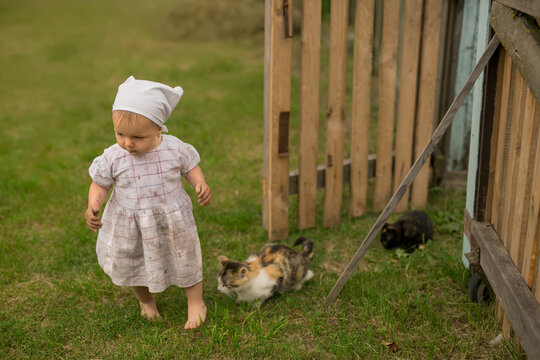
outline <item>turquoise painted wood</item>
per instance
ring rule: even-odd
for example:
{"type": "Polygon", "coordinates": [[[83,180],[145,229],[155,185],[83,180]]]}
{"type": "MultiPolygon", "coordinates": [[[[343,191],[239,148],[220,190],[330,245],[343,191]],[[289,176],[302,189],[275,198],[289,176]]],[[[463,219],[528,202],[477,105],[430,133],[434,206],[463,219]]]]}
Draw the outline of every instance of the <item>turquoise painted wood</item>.
{"type": "MultiPolygon", "coordinates": [[[[480,121],[482,107],[483,95],[483,85],[484,73],[482,73],[476,82],[472,94],[471,135],[470,134],[468,167],[466,208],[472,216],[474,213],[474,203],[476,186],[476,175],[478,164],[480,121]]],[[[476,50],[476,60],[479,59],[488,43],[489,29],[489,0],[480,0],[478,10],[478,18],[476,50]]],[[[470,243],[466,236],[463,237],[462,260],[467,269],[470,265],[464,254],[470,252],[470,243]]]]}
{"type": "MultiPolygon", "coordinates": [[[[465,0],[464,4],[461,29],[461,34],[455,83],[455,95],[459,92],[473,68],[476,62],[476,49],[478,24],[479,0],[465,0]]],[[[452,123],[450,130],[450,140],[447,153],[447,171],[465,170],[467,166],[467,161],[472,113],[472,107],[473,94],[471,92],[458,112],[452,123]]]]}

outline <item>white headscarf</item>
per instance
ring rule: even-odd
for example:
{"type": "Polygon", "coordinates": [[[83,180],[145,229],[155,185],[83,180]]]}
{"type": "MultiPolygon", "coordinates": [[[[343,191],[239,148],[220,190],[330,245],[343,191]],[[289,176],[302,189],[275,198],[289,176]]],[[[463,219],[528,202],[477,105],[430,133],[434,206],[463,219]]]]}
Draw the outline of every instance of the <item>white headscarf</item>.
{"type": "Polygon", "coordinates": [[[161,127],[164,132],[169,131],[164,124],[183,95],[183,89],[179,86],[173,88],[169,86],[156,82],[144,80],[138,80],[131,76],[124,82],[120,85],[113,106],[113,110],[124,110],[136,113],[146,117],[161,127]]]}

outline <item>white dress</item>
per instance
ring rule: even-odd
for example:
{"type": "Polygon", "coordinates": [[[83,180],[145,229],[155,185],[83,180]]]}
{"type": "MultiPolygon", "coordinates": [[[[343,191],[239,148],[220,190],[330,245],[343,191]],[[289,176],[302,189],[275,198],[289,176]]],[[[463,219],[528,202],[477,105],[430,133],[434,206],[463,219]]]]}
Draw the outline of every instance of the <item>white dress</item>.
{"type": "Polygon", "coordinates": [[[116,144],[106,149],[102,155],[94,159],[88,171],[94,182],[106,188],[114,187],[102,217],[103,226],[99,231],[96,248],[99,265],[111,278],[114,284],[122,286],[147,286],[150,292],[160,292],[172,285],[188,287],[202,281],[202,261],[200,244],[192,210],[191,199],[182,187],[181,179],[200,162],[200,157],[194,147],[170,135],[162,135],[162,142],[157,148],[142,155],[133,156],[116,144]]]}

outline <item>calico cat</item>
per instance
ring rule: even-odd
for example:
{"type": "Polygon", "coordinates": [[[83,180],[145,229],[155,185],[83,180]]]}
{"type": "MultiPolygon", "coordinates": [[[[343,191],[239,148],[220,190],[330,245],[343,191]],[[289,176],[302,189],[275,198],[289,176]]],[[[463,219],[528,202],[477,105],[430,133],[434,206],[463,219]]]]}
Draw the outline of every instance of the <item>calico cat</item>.
{"type": "Polygon", "coordinates": [[[247,260],[242,262],[231,260],[222,255],[218,257],[221,267],[218,276],[218,290],[223,293],[234,298],[238,301],[249,301],[258,300],[258,305],[262,304],[265,300],[277,293],[282,294],[291,289],[300,290],[303,284],[313,277],[313,272],[308,269],[308,261],[312,258],[314,253],[312,241],[302,237],[297,239],[294,245],[304,244],[303,250],[299,253],[284,245],[278,244],[272,244],[264,246],[258,255],[252,255],[247,260]]]}
{"type": "Polygon", "coordinates": [[[409,211],[399,217],[395,223],[391,224],[385,223],[382,229],[380,239],[383,246],[387,249],[395,247],[402,247],[409,253],[414,251],[417,247],[433,237],[433,223],[426,213],[422,211],[409,211]]]}

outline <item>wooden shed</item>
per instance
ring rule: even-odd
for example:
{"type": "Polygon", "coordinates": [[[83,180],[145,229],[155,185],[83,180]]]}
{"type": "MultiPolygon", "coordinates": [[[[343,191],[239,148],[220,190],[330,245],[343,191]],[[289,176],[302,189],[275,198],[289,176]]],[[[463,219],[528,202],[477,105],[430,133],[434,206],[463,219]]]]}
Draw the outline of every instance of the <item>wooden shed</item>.
{"type": "Polygon", "coordinates": [[[486,30],[485,43],[490,36],[498,36],[502,44],[489,63],[482,82],[478,81],[473,105],[477,110],[477,119],[473,118],[468,174],[467,205],[465,220],[464,254],[472,272],[480,274],[489,284],[495,295],[502,324],[504,337],[514,336],[530,359],[540,359],[540,258],[537,254],[538,239],[540,232],[539,212],[540,208],[540,62],[540,1],[514,0],[496,0],[483,2],[489,10],[489,16],[479,17],[479,28],[484,20],[486,30]]]}

